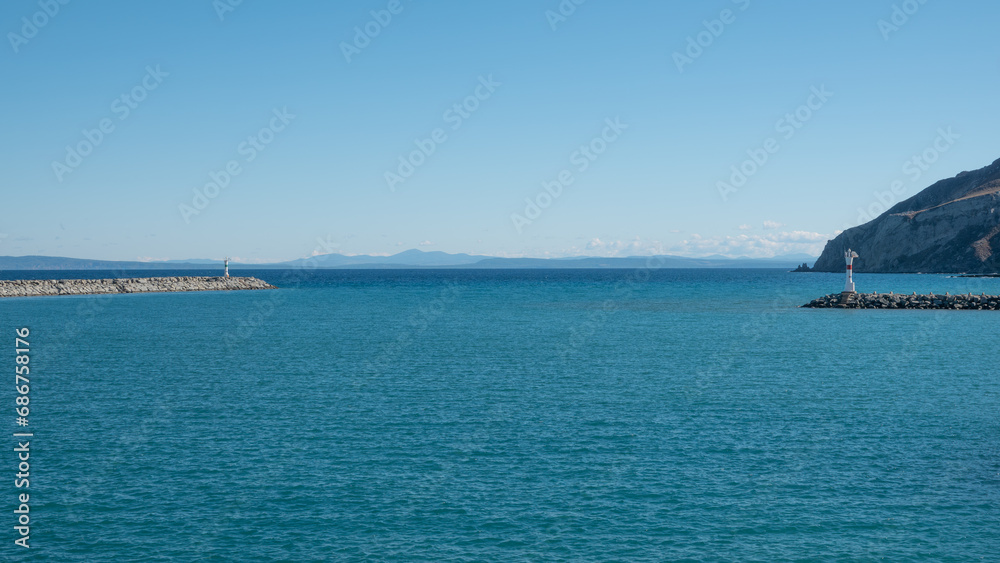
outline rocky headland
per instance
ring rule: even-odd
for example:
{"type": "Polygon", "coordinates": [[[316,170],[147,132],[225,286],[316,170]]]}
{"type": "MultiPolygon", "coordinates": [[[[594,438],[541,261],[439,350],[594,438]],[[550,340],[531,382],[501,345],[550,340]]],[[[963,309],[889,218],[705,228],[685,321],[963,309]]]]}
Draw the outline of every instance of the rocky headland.
{"type": "Polygon", "coordinates": [[[1000,273],[1000,247],[994,249],[1000,242],[1000,159],[992,164],[976,171],[959,173],[956,177],[937,182],[914,196],[893,206],[870,222],[846,230],[828,243],[812,270],[823,272],[840,272],[844,270],[844,251],[851,247],[861,256],[854,261],[855,271],[870,273],[1000,273]]]}
{"type": "Polygon", "coordinates": [[[251,277],[189,277],[130,278],[96,279],[37,280],[0,280],[0,297],[20,297],[70,295],[163,292],[217,291],[274,289],[275,287],[257,278],[251,277]]]}

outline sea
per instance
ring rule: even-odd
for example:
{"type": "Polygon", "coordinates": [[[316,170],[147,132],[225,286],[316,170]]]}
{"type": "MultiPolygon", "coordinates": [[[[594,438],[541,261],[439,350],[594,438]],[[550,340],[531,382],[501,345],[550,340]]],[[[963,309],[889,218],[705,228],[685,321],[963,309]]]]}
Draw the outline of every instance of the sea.
{"type": "MultiPolygon", "coordinates": [[[[9,434],[0,461],[3,473],[0,560],[27,561],[997,561],[1000,556],[1000,313],[983,311],[815,310],[799,306],[843,288],[843,274],[798,273],[769,269],[646,269],[626,270],[233,270],[272,282],[276,290],[0,299],[7,382],[0,400],[9,434]],[[30,331],[30,413],[25,427],[16,425],[15,330],[30,331]],[[19,494],[29,493],[30,549],[17,545],[19,494]],[[16,488],[18,443],[29,440],[30,487],[16,488]]],[[[859,292],[1000,294],[1000,279],[857,273],[859,292]]],[[[206,275],[205,271],[7,272],[2,279],[206,275]]]]}

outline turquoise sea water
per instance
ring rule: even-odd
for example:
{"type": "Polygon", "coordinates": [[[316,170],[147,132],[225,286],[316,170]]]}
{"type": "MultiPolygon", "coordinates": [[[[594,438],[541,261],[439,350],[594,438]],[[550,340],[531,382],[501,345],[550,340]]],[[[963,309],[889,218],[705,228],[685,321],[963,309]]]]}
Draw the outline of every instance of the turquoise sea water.
{"type": "MultiPolygon", "coordinates": [[[[31,550],[14,547],[15,453],[4,447],[4,559],[68,561],[312,560],[465,561],[866,560],[995,561],[1000,550],[1000,397],[996,312],[801,310],[797,306],[842,288],[842,276],[761,270],[556,271],[248,271],[283,288],[274,291],[0,299],[0,328],[7,337],[1,360],[14,367],[14,328],[31,328],[31,550]]],[[[1000,279],[955,279],[937,275],[883,276],[857,274],[858,291],[1000,293],[1000,279]]],[[[0,396],[9,430],[14,433],[14,390],[9,384],[0,396]]]]}

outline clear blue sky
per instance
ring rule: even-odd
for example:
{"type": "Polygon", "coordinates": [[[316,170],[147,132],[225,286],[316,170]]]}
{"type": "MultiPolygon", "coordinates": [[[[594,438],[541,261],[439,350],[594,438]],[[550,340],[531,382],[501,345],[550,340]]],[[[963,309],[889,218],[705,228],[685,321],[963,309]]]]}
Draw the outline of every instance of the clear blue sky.
{"type": "Polygon", "coordinates": [[[937,180],[999,159],[1000,48],[995,37],[1000,4],[990,1],[895,1],[912,12],[892,30],[893,1],[851,0],[836,2],[729,0],[671,2],[587,0],[558,21],[559,0],[458,1],[244,2],[219,16],[224,0],[180,0],[168,2],[72,2],[54,9],[57,0],[8,0],[0,8],[4,86],[2,153],[4,202],[0,216],[0,255],[36,254],[107,259],[239,257],[243,261],[287,260],[319,252],[393,253],[410,248],[513,256],[622,255],[659,251],[683,255],[818,253],[827,237],[851,224],[899,179],[900,200],[937,180]],[[718,184],[771,138],[777,147],[739,189],[722,198],[718,184]],[[197,215],[181,211],[231,160],[239,172],[197,215]],[[388,182],[385,176],[437,129],[440,141],[403,182],[388,182]],[[903,163],[936,144],[949,149],[917,177],[903,163]],[[789,139],[779,120],[811,101],[815,109],[789,139]],[[102,125],[111,130],[78,162],[65,147],[83,147],[102,125]],[[573,180],[553,199],[540,194],[566,170],[573,180]],[[701,52],[685,61],[677,58],[703,30],[701,52]],[[524,199],[540,197],[549,206],[533,219],[524,199]],[[605,150],[592,161],[576,153],[583,144],[605,150]],[[387,7],[397,11],[386,25],[369,22],[387,7]],[[451,108],[464,100],[474,110],[462,116],[451,108]],[[824,101],[809,95],[822,87],[833,94],[824,101]],[[610,118],[628,127],[615,133],[606,124],[610,118]],[[366,25],[378,35],[354,39],[366,25]],[[957,138],[937,139],[948,127],[957,138]],[[356,45],[347,61],[343,44],[356,45]]]}

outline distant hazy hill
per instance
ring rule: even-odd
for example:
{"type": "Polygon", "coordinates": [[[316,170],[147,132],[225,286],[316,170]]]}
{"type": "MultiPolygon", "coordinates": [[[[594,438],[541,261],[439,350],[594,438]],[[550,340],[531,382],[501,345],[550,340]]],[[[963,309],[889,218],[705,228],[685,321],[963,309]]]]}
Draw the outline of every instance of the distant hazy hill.
{"type": "Polygon", "coordinates": [[[384,266],[419,266],[423,267],[432,266],[453,266],[473,264],[491,257],[462,254],[450,254],[438,251],[425,252],[413,249],[390,256],[382,256],[360,255],[351,256],[339,254],[320,255],[307,259],[294,260],[283,264],[294,267],[308,262],[323,268],[379,265],[384,266]]]}
{"type": "Polygon", "coordinates": [[[1000,271],[1000,254],[992,246],[1000,242],[1000,159],[991,165],[972,172],[964,172],[953,178],[939,181],[912,197],[897,204],[872,221],[845,231],[828,243],[814,267],[816,271],[841,271],[845,268],[844,251],[850,247],[861,256],[853,262],[856,272],[909,273],[915,272],[938,273],[991,273],[1000,271]]]}
{"type": "Polygon", "coordinates": [[[789,259],[781,257],[770,259],[728,258],[692,258],[664,255],[652,257],[633,257],[611,258],[588,257],[567,259],[497,258],[486,259],[466,267],[477,268],[552,268],[569,269],[618,268],[627,269],[651,266],[656,268],[792,268],[806,261],[813,261],[813,257],[789,259]]]}
{"type": "MultiPolygon", "coordinates": [[[[483,269],[540,268],[643,268],[651,258],[646,257],[601,258],[591,257],[553,259],[506,258],[409,250],[392,256],[348,255],[332,254],[274,264],[230,264],[230,270],[251,269],[313,267],[334,269],[365,268],[381,269],[388,268],[479,268],[483,269]]],[[[222,261],[207,260],[144,262],[121,262],[38,256],[0,257],[0,270],[161,270],[168,269],[181,270],[200,269],[222,271],[222,261]]],[[[789,255],[766,259],[730,258],[719,256],[704,258],[690,258],[667,255],[655,257],[655,267],[664,268],[792,268],[804,262],[811,262],[814,258],[807,255],[789,255]]]]}

